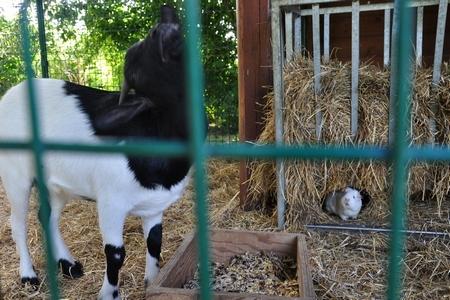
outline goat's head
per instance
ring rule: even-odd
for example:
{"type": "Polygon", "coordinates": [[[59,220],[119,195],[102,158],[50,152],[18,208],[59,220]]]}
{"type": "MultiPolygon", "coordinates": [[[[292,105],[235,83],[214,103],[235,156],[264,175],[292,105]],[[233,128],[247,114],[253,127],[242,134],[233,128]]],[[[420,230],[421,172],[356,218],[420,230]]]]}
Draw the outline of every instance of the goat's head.
{"type": "Polygon", "coordinates": [[[160,79],[166,75],[174,75],[170,70],[178,70],[177,73],[182,72],[182,61],[184,42],[182,30],[175,9],[169,6],[165,5],[160,8],[160,19],[158,24],[152,28],[146,38],[132,46],[127,52],[125,60],[125,77],[119,102],[121,103],[127,93],[132,89],[142,92],[149,88],[154,82],[156,78],[160,79]]]}

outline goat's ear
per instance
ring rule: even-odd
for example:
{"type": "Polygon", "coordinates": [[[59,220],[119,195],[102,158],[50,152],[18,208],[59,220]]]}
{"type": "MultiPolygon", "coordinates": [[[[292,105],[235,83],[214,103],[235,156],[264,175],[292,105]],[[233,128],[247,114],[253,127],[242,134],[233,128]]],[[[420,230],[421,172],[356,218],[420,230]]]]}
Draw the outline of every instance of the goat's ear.
{"type": "Polygon", "coordinates": [[[129,85],[126,79],[125,78],[122,86],[120,95],[119,100],[119,104],[120,106],[123,102],[123,101],[128,93],[130,89],[129,85]]]}
{"type": "Polygon", "coordinates": [[[179,23],[177,15],[175,9],[172,7],[167,5],[163,5],[160,9],[160,23],[179,23]]]}
{"type": "Polygon", "coordinates": [[[137,116],[147,110],[154,106],[150,100],[146,98],[138,98],[135,100],[129,100],[121,105],[119,106],[114,106],[104,110],[100,114],[95,117],[94,122],[94,128],[101,131],[110,130],[117,128],[124,125],[129,122],[137,116]]]}

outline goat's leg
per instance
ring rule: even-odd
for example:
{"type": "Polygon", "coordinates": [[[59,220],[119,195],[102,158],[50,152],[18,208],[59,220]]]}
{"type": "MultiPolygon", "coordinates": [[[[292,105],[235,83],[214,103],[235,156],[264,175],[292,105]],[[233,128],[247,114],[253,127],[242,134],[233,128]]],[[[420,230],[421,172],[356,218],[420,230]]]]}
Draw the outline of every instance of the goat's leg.
{"type": "Polygon", "coordinates": [[[52,235],[53,246],[55,258],[57,262],[61,269],[62,273],[66,276],[73,278],[80,278],[83,274],[83,268],[80,262],[74,260],[61,235],[59,228],[59,222],[61,213],[68,199],[62,192],[58,192],[52,191],[50,199],[51,208],[50,221],[50,228],[52,235]]]}
{"type": "Polygon", "coordinates": [[[11,180],[7,177],[2,177],[5,190],[11,206],[11,216],[10,220],[11,224],[12,236],[16,244],[16,247],[20,257],[20,274],[22,283],[29,283],[33,285],[39,285],[39,281],[33,267],[31,258],[28,250],[27,239],[27,221],[29,205],[29,199],[31,187],[31,180],[19,180],[13,179],[11,180]]]}
{"type": "Polygon", "coordinates": [[[147,246],[145,275],[144,279],[146,285],[152,281],[155,278],[159,271],[159,263],[161,250],[162,240],[162,214],[157,215],[142,217],[144,234],[146,238],[147,246]]]}
{"type": "MultiPolygon", "coordinates": [[[[118,283],[120,267],[122,267],[125,257],[125,249],[123,243],[123,228],[127,212],[123,207],[118,207],[121,205],[115,205],[111,203],[103,203],[99,202],[98,205],[99,221],[100,229],[102,234],[106,259],[106,271],[102,287],[99,294],[99,299],[103,300],[116,299],[120,299],[118,283]]],[[[121,201],[116,199],[116,203],[121,201]]]]}

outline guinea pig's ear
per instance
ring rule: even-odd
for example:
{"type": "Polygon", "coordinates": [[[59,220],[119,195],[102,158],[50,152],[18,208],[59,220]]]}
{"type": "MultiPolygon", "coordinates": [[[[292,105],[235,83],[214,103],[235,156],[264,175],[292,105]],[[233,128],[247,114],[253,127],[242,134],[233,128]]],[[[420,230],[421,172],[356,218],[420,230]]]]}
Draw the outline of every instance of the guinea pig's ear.
{"type": "Polygon", "coordinates": [[[168,5],[162,5],[160,9],[160,23],[174,23],[178,24],[179,22],[178,17],[174,8],[168,5]]]}

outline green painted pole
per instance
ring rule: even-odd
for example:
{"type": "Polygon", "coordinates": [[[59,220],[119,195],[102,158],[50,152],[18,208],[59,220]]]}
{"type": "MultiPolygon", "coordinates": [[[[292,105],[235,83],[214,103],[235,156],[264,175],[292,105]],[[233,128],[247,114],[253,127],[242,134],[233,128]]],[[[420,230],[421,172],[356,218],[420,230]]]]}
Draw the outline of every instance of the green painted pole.
{"type": "Polygon", "coordinates": [[[393,300],[400,299],[402,290],[403,264],[405,237],[404,229],[406,222],[406,206],[407,184],[409,166],[410,162],[408,158],[408,146],[410,142],[410,138],[408,134],[410,115],[410,97],[411,81],[410,62],[411,46],[410,42],[411,34],[411,9],[407,8],[408,1],[400,0],[395,0],[395,8],[398,13],[398,27],[397,42],[396,42],[398,59],[392,60],[396,62],[392,67],[395,79],[393,106],[395,116],[392,159],[393,163],[392,192],[392,218],[391,223],[392,231],[390,241],[389,266],[387,296],[388,299],[393,300]]]}
{"type": "Polygon", "coordinates": [[[196,204],[198,241],[198,251],[200,275],[200,299],[206,300],[211,298],[209,268],[209,244],[208,221],[207,188],[207,180],[205,168],[206,151],[204,145],[205,123],[203,107],[203,95],[204,83],[202,63],[200,54],[201,38],[200,28],[201,20],[200,14],[201,14],[200,2],[197,0],[184,1],[186,16],[186,66],[187,92],[190,102],[190,127],[191,137],[190,142],[191,156],[195,170],[196,204]]]}
{"type": "Polygon", "coordinates": [[[49,76],[48,63],[48,59],[46,41],[45,24],[44,17],[44,13],[42,0],[36,0],[37,15],[38,23],[39,40],[40,48],[41,63],[42,77],[44,78],[48,78],[49,76]]]}
{"type": "Polygon", "coordinates": [[[21,8],[21,34],[23,51],[27,81],[27,86],[29,94],[29,108],[31,124],[31,134],[32,132],[31,144],[34,156],[34,161],[39,198],[40,203],[39,214],[40,221],[43,229],[45,238],[44,247],[46,251],[48,277],[50,288],[51,298],[56,300],[59,299],[59,294],[56,273],[56,265],[51,244],[52,240],[49,226],[50,210],[48,199],[48,191],[45,184],[45,172],[43,164],[43,159],[44,149],[41,142],[40,137],[39,117],[37,113],[36,100],[36,96],[34,84],[34,73],[32,67],[32,63],[30,49],[30,38],[28,28],[28,24],[27,9],[30,2],[24,1],[21,8]]]}

